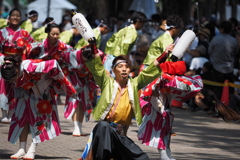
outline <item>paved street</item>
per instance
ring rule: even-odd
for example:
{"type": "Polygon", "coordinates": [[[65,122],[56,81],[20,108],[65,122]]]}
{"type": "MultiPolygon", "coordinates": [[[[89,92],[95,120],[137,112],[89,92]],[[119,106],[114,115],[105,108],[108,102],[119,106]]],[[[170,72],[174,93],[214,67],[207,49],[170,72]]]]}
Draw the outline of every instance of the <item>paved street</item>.
{"type": "MultiPolygon", "coordinates": [[[[172,137],[171,145],[172,155],[178,160],[240,160],[240,122],[230,123],[225,123],[224,121],[208,116],[206,112],[201,111],[195,112],[174,108],[173,109],[173,113],[175,116],[173,130],[177,135],[172,137]]],[[[58,137],[38,145],[35,158],[38,159],[50,159],[54,160],[67,159],[77,160],[83,151],[88,138],[89,137],[73,137],[72,135],[73,123],[69,120],[63,119],[63,106],[59,105],[59,114],[61,122],[62,134],[58,137]]],[[[13,145],[7,141],[7,137],[9,125],[0,123],[0,159],[7,159],[18,150],[19,144],[13,145]]],[[[157,149],[145,146],[140,143],[137,138],[137,127],[135,121],[133,121],[133,125],[129,128],[128,136],[136,142],[149,156],[151,160],[159,160],[159,155],[157,149]]],[[[89,122],[83,124],[83,130],[89,133],[96,123],[92,118],[89,122]]],[[[31,142],[31,138],[29,134],[27,150],[31,142]]]]}

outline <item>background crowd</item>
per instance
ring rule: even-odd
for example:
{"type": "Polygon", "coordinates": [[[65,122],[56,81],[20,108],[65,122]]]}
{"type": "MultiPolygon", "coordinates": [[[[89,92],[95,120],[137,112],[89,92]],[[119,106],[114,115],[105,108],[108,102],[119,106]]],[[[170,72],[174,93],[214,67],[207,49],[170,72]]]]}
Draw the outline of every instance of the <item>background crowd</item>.
{"type": "MultiPolygon", "coordinates": [[[[238,20],[234,18],[227,19],[223,22],[217,21],[215,17],[214,16],[207,18],[203,17],[198,21],[184,21],[184,29],[179,33],[179,37],[187,29],[193,30],[197,36],[181,60],[186,61],[187,69],[186,75],[200,75],[204,79],[216,82],[224,83],[225,79],[232,83],[239,84],[239,63],[240,53],[239,49],[240,43],[240,28],[238,20]],[[232,46],[221,45],[226,44],[230,45],[232,46]]],[[[138,75],[139,69],[145,58],[152,43],[161,35],[166,31],[165,26],[167,17],[163,17],[159,14],[153,14],[151,18],[138,32],[137,40],[129,54],[132,62],[133,68],[132,72],[134,76],[138,75]]],[[[129,10],[126,17],[119,17],[109,16],[110,26],[111,30],[107,33],[103,34],[99,46],[100,50],[105,51],[106,43],[112,35],[130,24],[130,20],[134,10],[129,10]]],[[[235,87],[230,87],[229,107],[239,112],[239,86],[235,85],[235,87]]],[[[219,99],[221,99],[222,93],[222,88],[213,83],[211,84],[205,84],[206,87],[214,91],[219,99]]],[[[90,14],[85,17],[93,28],[95,28],[100,24],[100,20],[96,19],[90,14]]],[[[64,19],[70,19],[69,13],[67,10],[65,15],[63,16],[62,27],[66,26],[72,21],[64,19]]],[[[80,33],[75,33],[70,44],[74,47],[81,37],[80,33]]],[[[190,101],[183,104],[183,107],[190,107],[194,111],[198,110],[199,108],[195,106],[193,102],[190,101]]]]}
{"type": "MultiPolygon", "coordinates": [[[[199,23],[184,21],[184,26],[177,34],[171,37],[176,39],[185,31],[189,29],[195,32],[196,37],[181,60],[185,62],[187,70],[185,74],[190,76],[199,75],[205,80],[211,81],[211,83],[205,84],[204,87],[214,92],[219,100],[225,92],[222,92],[223,88],[216,83],[224,84],[225,80],[236,85],[229,87],[229,94],[223,95],[228,97],[229,101],[224,103],[240,114],[240,88],[237,84],[240,84],[240,35],[240,28],[238,20],[233,18],[217,23],[216,19],[203,17],[199,23]]],[[[119,17],[109,16],[103,19],[96,19],[90,14],[85,17],[95,32],[96,37],[99,50],[104,51],[109,51],[109,40],[128,27],[133,24],[137,30],[137,34],[130,47],[126,50],[126,54],[130,57],[132,68],[130,77],[135,77],[139,74],[141,66],[148,55],[148,52],[152,45],[166,30],[166,21],[167,17],[163,17],[159,14],[152,15],[150,20],[146,21],[146,17],[139,15],[136,20],[135,10],[129,10],[127,17],[119,17]],[[137,19],[142,19],[139,23],[137,19]]],[[[35,11],[30,11],[27,15],[27,20],[19,22],[19,27],[25,30],[29,35],[28,39],[31,44],[30,49],[35,51],[39,50],[40,57],[45,60],[52,60],[44,54],[52,50],[45,46],[46,39],[49,39],[50,43],[55,43],[56,37],[63,42],[64,53],[71,55],[69,59],[59,59],[62,70],[67,62],[73,67],[79,68],[80,67],[67,61],[73,56],[77,57],[86,43],[72,23],[70,10],[66,10],[65,14],[62,18],[62,23],[57,27],[53,25],[48,29],[49,24],[54,24],[54,17],[47,17],[40,28],[34,28],[32,24],[38,20],[38,13],[35,11]],[[53,35],[51,35],[53,28],[57,28],[53,35]],[[34,41],[37,43],[32,43],[34,41]]],[[[218,116],[216,108],[205,108],[195,104],[194,97],[181,105],[180,107],[191,109],[192,111],[205,110],[209,115],[218,116]]],[[[81,129],[81,127],[84,115],[77,114],[83,114],[83,110],[77,111],[74,113],[70,113],[73,117],[74,127],[74,131],[73,135],[80,136],[86,135],[81,129]]],[[[1,30],[14,24],[14,20],[9,18],[6,12],[6,18],[1,25],[1,30]]],[[[11,113],[7,113],[2,108],[2,122],[9,123],[12,117],[11,113]]],[[[85,104],[77,104],[85,111],[89,110],[85,104]]],[[[31,149],[27,156],[35,157],[31,149]]],[[[87,77],[83,73],[75,73],[79,76],[87,77]]],[[[17,157],[24,152],[22,150],[21,153],[16,152],[15,156],[17,157]]],[[[81,62],[81,59],[76,59],[77,63],[81,62]]],[[[19,17],[19,15],[12,15],[12,17],[19,17]]],[[[86,83],[82,81],[83,84],[78,84],[85,86],[86,83]]],[[[91,81],[88,76],[86,81],[91,81]]],[[[3,39],[1,42],[3,47],[3,39]]]]}

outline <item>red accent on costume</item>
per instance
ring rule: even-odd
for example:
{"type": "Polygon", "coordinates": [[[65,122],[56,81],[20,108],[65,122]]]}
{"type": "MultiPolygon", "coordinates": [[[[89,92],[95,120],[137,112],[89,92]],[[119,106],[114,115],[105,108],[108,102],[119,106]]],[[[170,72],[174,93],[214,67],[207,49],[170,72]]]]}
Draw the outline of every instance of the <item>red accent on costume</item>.
{"type": "Polygon", "coordinates": [[[160,66],[163,72],[166,73],[173,75],[181,75],[185,74],[186,70],[186,65],[184,61],[179,61],[175,62],[167,61],[168,62],[161,63],[160,66]]]}

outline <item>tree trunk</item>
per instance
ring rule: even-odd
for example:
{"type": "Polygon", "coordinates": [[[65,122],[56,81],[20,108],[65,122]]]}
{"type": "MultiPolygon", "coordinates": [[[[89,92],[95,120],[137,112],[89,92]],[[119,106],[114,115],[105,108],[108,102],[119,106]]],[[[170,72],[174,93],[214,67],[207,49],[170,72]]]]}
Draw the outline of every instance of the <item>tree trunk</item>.
{"type": "Polygon", "coordinates": [[[233,0],[231,1],[232,13],[231,12],[232,16],[230,17],[237,18],[237,0],[233,0]]]}
{"type": "Polygon", "coordinates": [[[222,1],[218,1],[219,10],[220,16],[220,22],[224,21],[225,19],[226,21],[226,0],[220,0],[222,1]]]}

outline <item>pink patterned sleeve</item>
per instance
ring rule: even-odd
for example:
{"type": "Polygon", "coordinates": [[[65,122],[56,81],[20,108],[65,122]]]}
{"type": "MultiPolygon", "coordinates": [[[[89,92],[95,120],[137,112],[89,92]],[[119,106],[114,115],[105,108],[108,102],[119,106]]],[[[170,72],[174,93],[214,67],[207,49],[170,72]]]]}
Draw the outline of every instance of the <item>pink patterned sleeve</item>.
{"type": "Polygon", "coordinates": [[[71,96],[73,96],[77,93],[76,92],[74,88],[67,78],[65,76],[56,60],[52,60],[44,61],[37,63],[34,62],[30,60],[26,60],[22,62],[22,66],[21,68],[27,73],[41,74],[43,77],[43,74],[46,74],[54,81],[50,84],[59,89],[60,88],[67,94],[71,96]]]}
{"type": "Polygon", "coordinates": [[[34,38],[29,34],[28,42],[31,43],[33,43],[34,42],[34,38]]]}
{"type": "Polygon", "coordinates": [[[28,43],[26,47],[27,47],[27,58],[30,59],[38,59],[44,44],[42,43],[44,42],[35,42],[31,43],[28,43]]]}
{"type": "MultiPolygon", "coordinates": [[[[62,56],[66,63],[69,64],[69,68],[71,69],[75,69],[80,70],[83,68],[87,68],[82,58],[82,51],[81,49],[77,50],[75,50],[71,49],[73,50],[68,50],[64,52],[63,52],[62,56]]],[[[103,56],[104,53],[100,50],[98,50],[98,51],[101,57],[102,56],[103,56]]]]}
{"type": "Polygon", "coordinates": [[[75,50],[71,49],[71,50],[64,51],[64,53],[62,55],[63,58],[66,63],[70,65],[68,66],[72,69],[80,69],[85,65],[81,55],[82,54],[81,50],[75,50]]]}
{"type": "Polygon", "coordinates": [[[141,106],[142,108],[145,104],[147,98],[148,101],[152,95],[154,90],[158,87],[161,91],[162,92],[166,94],[171,95],[172,98],[177,100],[180,101],[186,101],[190,99],[196,95],[203,87],[203,83],[201,77],[198,75],[194,76],[178,75],[171,75],[164,73],[163,73],[161,77],[162,78],[158,78],[148,85],[142,92],[141,97],[140,95],[141,101],[141,106]]]}
{"type": "Polygon", "coordinates": [[[203,87],[203,83],[201,77],[198,75],[194,76],[180,75],[170,75],[165,73],[163,74],[162,75],[161,86],[161,91],[167,94],[171,94],[172,98],[173,98],[179,101],[186,101],[190,99],[196,95],[203,87]]]}
{"type": "Polygon", "coordinates": [[[34,40],[33,38],[26,30],[22,29],[20,30],[21,34],[20,32],[20,37],[24,38],[25,40],[26,38],[27,43],[31,43],[35,41],[34,40]]]}

